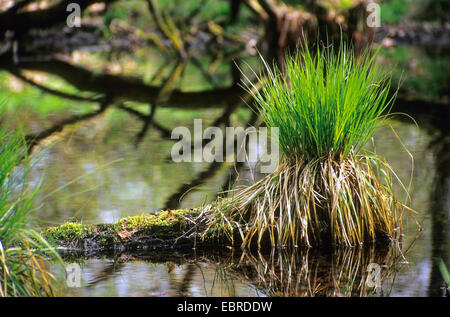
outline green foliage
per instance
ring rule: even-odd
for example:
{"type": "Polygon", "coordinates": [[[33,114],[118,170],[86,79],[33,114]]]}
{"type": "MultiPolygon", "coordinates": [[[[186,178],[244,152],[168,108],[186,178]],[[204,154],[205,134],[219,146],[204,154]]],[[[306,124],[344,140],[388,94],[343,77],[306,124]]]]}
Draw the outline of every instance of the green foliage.
{"type": "Polygon", "coordinates": [[[332,1],[326,0],[319,0],[318,3],[322,6],[328,9],[333,9],[339,11],[345,11],[350,9],[354,7],[359,4],[360,0],[336,0],[332,1]]]}
{"type": "Polygon", "coordinates": [[[39,187],[30,190],[28,185],[29,164],[24,141],[19,132],[10,133],[1,128],[0,133],[0,256],[0,296],[53,296],[59,294],[59,288],[56,278],[47,270],[46,261],[49,257],[60,262],[59,256],[48,242],[39,234],[31,228],[30,215],[33,209],[33,202],[39,194],[39,187]]]}
{"type": "Polygon", "coordinates": [[[400,22],[405,16],[408,11],[409,6],[411,1],[407,0],[384,0],[381,4],[381,19],[383,23],[387,23],[392,24],[400,22]]]}
{"type": "Polygon", "coordinates": [[[445,22],[448,17],[447,13],[450,9],[450,0],[381,0],[381,17],[382,23],[393,24],[400,23],[404,20],[432,21],[436,22],[437,21],[445,22]]]}
{"type": "MultiPolygon", "coordinates": [[[[17,113],[19,111],[36,114],[43,117],[50,113],[63,112],[69,111],[72,106],[72,104],[65,99],[50,94],[44,93],[39,89],[28,84],[21,82],[12,75],[6,72],[0,72],[0,101],[2,110],[6,110],[3,116],[9,116],[11,112],[17,113]],[[20,85],[20,87],[13,88],[16,80],[20,85]]],[[[56,87],[61,91],[69,94],[80,95],[84,94],[62,80],[55,77],[50,77],[45,80],[45,87],[56,87]]],[[[78,102],[79,108],[82,111],[77,110],[78,112],[89,111],[93,106],[86,102],[78,102]]]]}
{"type": "Polygon", "coordinates": [[[266,65],[267,79],[259,78],[263,83],[261,90],[254,95],[261,114],[268,127],[279,127],[279,147],[287,158],[305,157],[310,160],[328,156],[331,152],[337,157],[346,157],[350,152],[357,153],[373,135],[384,119],[383,113],[390,109],[393,99],[388,99],[390,79],[379,71],[374,61],[375,56],[366,51],[357,60],[352,50],[345,47],[336,52],[334,48],[324,49],[318,48],[316,52],[311,52],[308,47],[301,56],[288,56],[285,67],[286,77],[278,69],[272,70],[266,65]]]}
{"type": "MultiPolygon", "coordinates": [[[[200,0],[186,1],[160,0],[154,3],[163,10],[170,12],[170,15],[176,20],[188,16],[190,12],[197,10],[201,6],[199,13],[199,17],[202,19],[211,19],[213,20],[227,15],[229,11],[229,5],[226,1],[218,0],[210,0],[206,1],[200,0]]],[[[147,26],[153,22],[150,15],[148,14],[147,1],[145,0],[135,0],[131,1],[120,1],[112,4],[103,16],[104,21],[107,26],[115,19],[123,20],[129,22],[133,18],[133,24],[139,27],[147,26]]]]}
{"type": "Polygon", "coordinates": [[[450,59],[446,56],[441,56],[434,49],[432,54],[428,53],[422,48],[413,48],[409,46],[398,46],[391,48],[385,48],[380,51],[380,56],[384,58],[384,65],[394,70],[392,76],[394,82],[402,82],[402,90],[406,91],[408,94],[430,100],[438,100],[447,94],[450,77],[449,72],[441,71],[444,69],[450,69],[450,59]]]}
{"type": "Polygon", "coordinates": [[[176,16],[185,16],[186,12],[190,12],[197,9],[200,5],[202,7],[199,14],[201,18],[206,19],[216,19],[225,15],[228,14],[229,8],[229,4],[227,1],[217,0],[211,0],[205,1],[201,0],[185,1],[161,0],[156,3],[161,6],[171,11],[176,16]]]}
{"type": "Polygon", "coordinates": [[[438,265],[442,276],[447,286],[447,289],[450,290],[450,274],[444,261],[442,260],[444,259],[439,259],[438,265]]]}

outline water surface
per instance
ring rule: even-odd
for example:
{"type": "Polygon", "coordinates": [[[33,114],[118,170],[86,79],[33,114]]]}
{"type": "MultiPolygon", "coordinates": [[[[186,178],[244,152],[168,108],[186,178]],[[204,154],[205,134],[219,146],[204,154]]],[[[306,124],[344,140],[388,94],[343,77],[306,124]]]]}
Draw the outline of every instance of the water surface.
{"type": "MultiPolygon", "coordinates": [[[[414,106],[418,113],[407,112],[418,121],[419,127],[406,116],[397,115],[375,135],[374,142],[377,153],[385,157],[409,191],[409,198],[399,183],[395,186],[396,194],[418,213],[414,216],[424,229],[420,232],[414,220],[406,216],[402,248],[405,259],[400,256],[395,244],[388,250],[365,249],[337,250],[299,250],[274,254],[222,254],[189,252],[185,254],[119,254],[98,258],[77,259],[82,269],[81,288],[69,288],[67,295],[82,296],[387,296],[438,296],[444,294],[443,283],[437,264],[441,259],[450,265],[448,248],[449,184],[448,171],[450,166],[448,129],[442,122],[448,115],[448,109],[437,113],[425,102],[414,106]],[[369,263],[381,264],[383,281],[382,288],[374,290],[366,285],[369,263]]],[[[21,125],[27,134],[37,136],[44,131],[52,131],[34,147],[35,166],[32,181],[37,184],[42,175],[47,175],[45,188],[56,193],[40,200],[38,214],[46,225],[59,224],[72,218],[87,223],[114,222],[120,218],[169,208],[198,207],[213,200],[219,192],[229,187],[238,172],[240,184],[248,184],[259,177],[245,165],[210,163],[175,163],[170,158],[170,149],[174,143],[170,138],[170,131],[179,125],[192,128],[194,118],[202,118],[205,126],[214,124],[246,127],[253,122],[251,112],[246,107],[236,106],[241,98],[230,95],[225,99],[202,96],[195,100],[189,97],[177,101],[177,106],[157,108],[150,124],[151,104],[136,101],[135,91],[129,91],[129,100],[124,100],[119,104],[99,112],[95,102],[68,101],[32,87],[5,71],[0,71],[2,96],[10,100],[7,115],[14,125],[21,125]]],[[[178,65],[168,65],[168,70],[155,77],[164,61],[156,51],[143,49],[133,59],[123,58],[118,62],[122,68],[120,75],[140,75],[146,84],[161,85],[178,65]],[[150,55],[153,63],[147,62],[150,55]]],[[[232,62],[223,63],[207,80],[199,69],[190,64],[182,78],[178,78],[174,87],[182,93],[214,89],[225,89],[231,85],[232,62]]],[[[91,97],[92,92],[80,91],[53,73],[32,72],[28,75],[73,93],[91,97]]],[[[102,53],[72,53],[71,59],[80,65],[101,70],[102,53]]],[[[403,109],[412,110],[412,104],[403,103],[403,109]]]]}

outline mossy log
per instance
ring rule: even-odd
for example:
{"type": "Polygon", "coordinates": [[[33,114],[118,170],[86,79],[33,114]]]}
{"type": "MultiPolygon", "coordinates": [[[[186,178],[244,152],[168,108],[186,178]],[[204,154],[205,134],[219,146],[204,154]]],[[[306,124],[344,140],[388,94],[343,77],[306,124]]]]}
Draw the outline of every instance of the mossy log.
{"type": "Polygon", "coordinates": [[[182,248],[193,248],[199,246],[211,246],[213,241],[204,236],[200,237],[196,230],[196,219],[200,213],[200,209],[181,209],[177,210],[168,210],[124,218],[114,223],[106,224],[84,224],[76,222],[68,222],[56,227],[50,227],[44,230],[43,234],[49,241],[68,250],[82,250],[96,253],[100,252],[117,251],[148,250],[182,248]]]}

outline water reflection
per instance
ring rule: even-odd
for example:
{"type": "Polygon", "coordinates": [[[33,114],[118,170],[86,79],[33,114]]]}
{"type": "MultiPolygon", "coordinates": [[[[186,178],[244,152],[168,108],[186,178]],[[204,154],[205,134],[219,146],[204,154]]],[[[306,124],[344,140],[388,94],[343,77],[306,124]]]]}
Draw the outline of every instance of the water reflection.
{"type": "Polygon", "coordinates": [[[439,263],[443,261],[448,264],[450,259],[449,248],[449,239],[450,217],[449,213],[450,209],[450,202],[449,198],[450,194],[450,137],[446,134],[442,134],[437,136],[430,146],[435,158],[435,174],[433,180],[432,195],[432,202],[430,207],[432,214],[432,242],[431,261],[432,263],[430,277],[430,282],[428,292],[428,296],[443,296],[448,295],[448,290],[445,285],[442,274],[439,269],[439,263]]]}
{"type": "Polygon", "coordinates": [[[90,259],[82,262],[82,287],[69,289],[68,294],[76,296],[258,296],[258,293],[251,284],[245,282],[229,276],[226,284],[218,275],[221,265],[202,256],[196,257],[191,255],[169,254],[163,255],[142,255],[122,256],[112,259],[90,259]]]}
{"type": "MultiPolygon", "coordinates": [[[[251,182],[253,176],[245,164],[199,163],[174,164],[168,157],[173,142],[170,138],[171,128],[178,126],[192,128],[193,118],[203,118],[205,125],[222,127],[256,125],[258,120],[243,104],[243,91],[237,86],[241,75],[231,58],[224,58],[217,72],[209,72],[198,58],[167,63],[152,49],[144,48],[140,55],[153,60],[151,71],[138,70],[146,79],[126,74],[97,73],[84,65],[53,57],[44,59],[28,58],[13,64],[3,55],[0,64],[3,73],[12,74],[41,93],[71,102],[64,112],[52,113],[44,119],[33,111],[23,125],[39,156],[35,172],[36,180],[44,171],[50,174],[48,186],[52,190],[77,179],[61,190],[56,197],[47,198],[39,215],[47,222],[60,223],[74,217],[90,223],[113,222],[123,217],[166,208],[195,207],[212,200],[222,189],[227,189],[237,180],[241,183],[251,182]],[[43,73],[71,85],[71,89],[56,89],[54,85],[47,86],[30,75],[30,71],[43,73]]],[[[188,255],[177,256],[165,254],[154,256],[125,255],[118,257],[86,260],[83,264],[84,288],[70,290],[72,295],[163,296],[364,296],[379,295],[402,296],[442,296],[443,280],[437,265],[441,259],[449,265],[448,241],[449,217],[449,112],[447,106],[399,99],[393,111],[407,113],[417,121],[419,128],[406,116],[398,115],[390,122],[415,159],[410,195],[412,208],[419,211],[417,218],[425,229],[418,239],[415,222],[405,222],[403,245],[413,244],[406,256],[408,263],[396,263],[395,250],[340,250],[324,252],[309,250],[292,253],[281,252],[276,254],[188,255]],[[371,263],[381,264],[384,281],[381,293],[366,288],[367,266],[371,263]]],[[[387,158],[400,178],[407,184],[413,170],[409,156],[394,134],[388,126],[375,135],[376,151],[387,158]]],[[[14,120],[22,121],[21,112],[14,111],[14,120]]],[[[402,196],[402,189],[398,185],[396,191],[402,196]]]]}
{"type": "Polygon", "coordinates": [[[81,296],[109,296],[113,295],[140,296],[291,296],[299,297],[312,296],[386,296],[390,294],[399,265],[404,259],[397,246],[393,245],[388,248],[378,249],[374,246],[367,248],[340,248],[332,250],[297,249],[293,251],[282,250],[268,254],[232,251],[214,252],[209,251],[202,254],[173,254],[121,255],[112,259],[90,259],[83,262],[83,287],[79,289],[70,289],[71,294],[81,296]]]}
{"type": "Polygon", "coordinates": [[[371,248],[352,248],[338,249],[326,252],[309,249],[294,252],[280,251],[269,255],[244,253],[241,257],[238,265],[232,270],[243,276],[268,296],[299,297],[309,297],[322,296],[333,297],[354,296],[359,297],[388,295],[392,283],[396,265],[402,257],[398,254],[394,255],[396,247],[381,249],[371,248]]]}
{"type": "MultiPolygon", "coordinates": [[[[418,234],[416,224],[412,221],[405,222],[403,245],[408,263],[403,262],[396,250],[356,249],[321,252],[312,250],[300,251],[294,254],[283,252],[276,254],[230,254],[217,256],[188,254],[180,257],[164,254],[150,256],[126,255],[121,258],[91,259],[84,263],[84,279],[87,286],[76,290],[71,290],[71,294],[87,296],[95,295],[192,296],[345,296],[441,296],[443,281],[437,266],[438,259],[448,259],[448,246],[446,237],[448,231],[448,144],[437,133],[418,128],[414,124],[392,121],[392,125],[415,159],[411,191],[411,207],[420,212],[416,217],[424,228],[424,232],[418,234]],[[367,266],[372,262],[382,265],[383,287],[377,291],[367,288],[367,266]]],[[[69,175],[59,175],[62,184],[65,178],[88,171],[91,165],[97,166],[102,163],[128,153],[128,159],[111,166],[83,181],[82,186],[90,186],[94,181],[103,184],[96,197],[97,203],[84,209],[82,215],[93,222],[114,220],[125,215],[156,209],[155,204],[166,205],[171,202],[179,206],[196,206],[205,201],[205,193],[214,197],[226,181],[234,167],[215,165],[204,165],[200,168],[194,164],[181,166],[165,161],[164,157],[171,145],[171,141],[162,141],[158,131],[152,131],[139,148],[123,140],[134,135],[135,129],[126,129],[132,117],[126,117],[118,131],[111,130],[106,123],[103,127],[111,133],[100,132],[106,139],[91,137],[98,142],[92,145],[83,142],[83,128],[79,130],[80,136],[73,135],[70,149],[73,156],[67,158],[70,168],[75,170],[69,175]],[[191,179],[184,185],[174,186],[173,180],[191,179]],[[154,152],[155,143],[151,140],[158,140],[158,146],[167,145],[154,152]],[[159,187],[162,197],[154,194],[159,187]],[[116,179],[117,183],[107,181],[116,179]],[[185,188],[191,188],[187,194],[185,188]],[[81,165],[72,164],[78,161],[81,165]]],[[[413,168],[408,153],[398,145],[398,138],[387,126],[378,133],[375,139],[377,151],[386,157],[406,184],[413,168]]],[[[72,200],[65,201],[62,196],[58,201],[63,211],[80,205],[80,201],[72,200]]],[[[63,155],[68,148],[66,144],[56,144],[51,150],[58,151],[49,158],[63,155]]],[[[240,166],[240,179],[248,179],[248,167],[240,166]]],[[[64,213],[57,213],[56,219],[64,218],[64,213]]]]}

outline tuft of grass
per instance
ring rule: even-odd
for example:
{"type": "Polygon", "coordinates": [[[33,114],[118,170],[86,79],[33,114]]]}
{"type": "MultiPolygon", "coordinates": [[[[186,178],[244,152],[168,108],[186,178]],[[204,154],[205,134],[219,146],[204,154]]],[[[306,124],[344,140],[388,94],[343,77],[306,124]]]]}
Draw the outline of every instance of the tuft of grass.
{"type": "Polygon", "coordinates": [[[0,297],[19,296],[53,296],[60,295],[61,288],[55,276],[49,270],[47,265],[49,258],[63,263],[55,250],[41,235],[32,229],[30,214],[32,210],[32,205],[39,193],[39,187],[30,190],[27,182],[29,171],[29,160],[26,154],[26,148],[24,140],[19,132],[9,132],[0,128],[0,297]]]}
{"type": "Polygon", "coordinates": [[[207,227],[217,235],[225,235],[233,241],[237,230],[243,247],[255,245],[259,248],[267,244],[274,246],[292,246],[330,243],[351,246],[359,245],[365,242],[386,241],[397,238],[402,226],[401,217],[405,206],[396,199],[391,186],[396,177],[387,161],[375,154],[362,149],[386,118],[395,97],[390,97],[390,77],[379,70],[375,62],[376,55],[366,50],[357,59],[351,49],[342,44],[339,49],[319,47],[314,51],[307,47],[301,52],[286,57],[285,74],[276,68],[272,70],[264,61],[267,75],[258,77],[261,89],[250,83],[246,89],[255,99],[260,115],[268,127],[277,127],[279,131],[279,147],[281,151],[281,163],[276,171],[248,188],[231,191],[229,197],[218,199],[213,205],[211,218],[207,227]]]}
{"type": "Polygon", "coordinates": [[[387,111],[392,107],[393,96],[389,100],[390,77],[380,72],[374,60],[376,55],[371,55],[367,49],[357,60],[352,50],[343,45],[337,52],[333,47],[326,49],[318,48],[314,55],[307,47],[300,56],[289,56],[286,60],[285,75],[276,68],[272,71],[266,63],[267,77],[261,90],[248,89],[255,99],[261,115],[268,127],[279,127],[280,148],[285,156],[294,160],[298,157],[304,158],[309,161],[332,154],[334,158],[347,157],[351,152],[358,153],[374,134],[376,130],[383,122],[387,111]]]}

